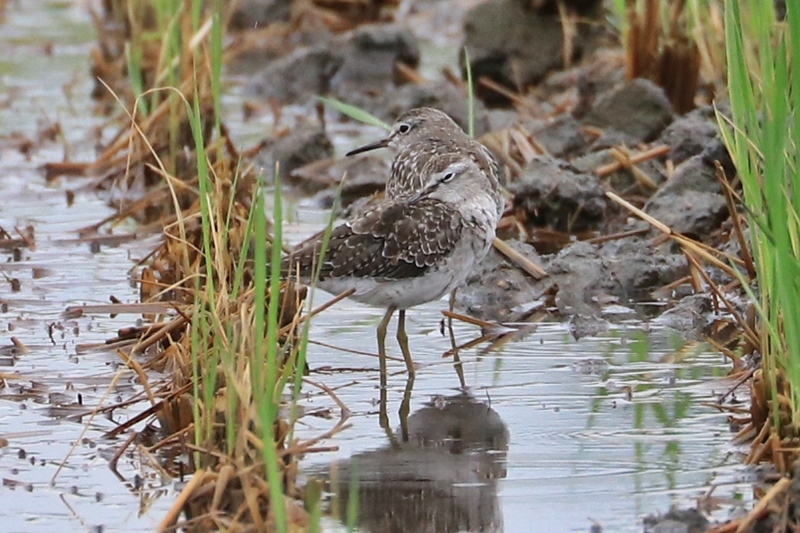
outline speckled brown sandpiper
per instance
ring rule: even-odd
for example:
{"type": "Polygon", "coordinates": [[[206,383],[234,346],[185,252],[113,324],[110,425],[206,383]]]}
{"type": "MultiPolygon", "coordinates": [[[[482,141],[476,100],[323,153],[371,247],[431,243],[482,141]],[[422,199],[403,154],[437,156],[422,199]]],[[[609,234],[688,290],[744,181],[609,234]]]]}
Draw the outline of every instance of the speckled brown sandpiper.
{"type": "Polygon", "coordinates": [[[385,138],[350,151],[345,155],[349,156],[385,147],[390,147],[396,150],[391,166],[391,173],[386,185],[386,197],[397,198],[409,193],[417,192],[425,185],[427,177],[432,174],[427,167],[434,159],[443,154],[456,154],[473,161],[487,177],[492,194],[496,195],[498,211],[501,215],[505,205],[500,189],[498,165],[491,153],[484,145],[470,137],[444,112],[428,107],[423,107],[410,110],[399,117],[394,123],[390,134],[385,138]]]}
{"type": "MultiPolygon", "coordinates": [[[[394,148],[395,152],[391,166],[391,172],[386,184],[386,197],[395,198],[414,193],[422,187],[431,170],[427,168],[441,154],[456,154],[475,163],[486,176],[493,195],[495,195],[498,217],[502,217],[505,207],[505,200],[501,191],[498,165],[492,154],[485,146],[468,135],[452,118],[442,111],[428,107],[413,108],[398,117],[391,128],[391,133],[385,138],[350,151],[345,155],[350,156],[385,147],[394,148]]],[[[456,348],[456,342],[452,324],[452,318],[448,318],[447,323],[453,349],[456,371],[463,387],[465,383],[456,348]]],[[[450,311],[454,311],[457,288],[450,293],[449,304],[450,311]]]]}
{"type": "Polygon", "coordinates": [[[435,300],[462,284],[475,265],[485,257],[491,245],[499,217],[497,206],[499,193],[488,175],[473,160],[458,153],[444,153],[428,158],[426,169],[428,179],[418,192],[399,196],[371,208],[333,229],[323,256],[323,237],[308,241],[284,260],[282,271],[298,275],[301,280],[308,281],[317,263],[322,261],[317,285],[322,289],[335,294],[356,289],[350,297],[360,302],[388,309],[377,330],[382,386],[386,384],[386,359],[385,340],[388,324],[394,312],[399,309],[397,336],[409,374],[413,376],[414,370],[405,329],[405,309],[435,300]]]}

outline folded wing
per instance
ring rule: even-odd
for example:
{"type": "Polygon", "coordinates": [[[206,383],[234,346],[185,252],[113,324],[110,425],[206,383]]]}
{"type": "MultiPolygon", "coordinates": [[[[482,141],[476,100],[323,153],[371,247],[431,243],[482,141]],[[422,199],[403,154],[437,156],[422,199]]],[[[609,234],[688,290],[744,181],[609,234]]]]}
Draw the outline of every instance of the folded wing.
{"type": "MultiPolygon", "coordinates": [[[[428,270],[444,260],[453,251],[463,227],[463,222],[458,212],[446,204],[432,198],[421,198],[416,201],[402,200],[381,205],[352,221],[336,227],[331,233],[320,273],[320,281],[332,277],[366,277],[391,280],[423,276],[428,270]]],[[[312,276],[314,266],[320,259],[323,241],[319,239],[305,245],[288,256],[284,261],[284,269],[293,272],[298,269],[301,276],[312,276]]]]}

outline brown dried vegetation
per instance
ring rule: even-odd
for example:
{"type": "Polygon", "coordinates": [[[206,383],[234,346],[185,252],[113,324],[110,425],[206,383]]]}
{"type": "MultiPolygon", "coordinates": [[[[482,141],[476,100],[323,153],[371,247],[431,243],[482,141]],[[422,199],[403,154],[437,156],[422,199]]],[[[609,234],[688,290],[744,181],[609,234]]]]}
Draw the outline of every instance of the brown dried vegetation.
{"type": "MultiPolygon", "coordinates": [[[[109,433],[109,437],[129,433],[111,465],[136,441],[148,458],[157,452],[173,458],[182,453],[190,458],[189,470],[195,472],[160,528],[184,527],[190,530],[273,531],[275,491],[270,488],[265,449],[274,448],[278,461],[280,490],[290,531],[304,531],[308,521],[295,480],[297,456],[312,451],[315,443],[342,427],[347,415],[327,434],[302,443],[290,438],[294,420],[279,418],[267,428],[259,404],[263,397],[281,401],[284,386],[291,377],[303,376],[299,367],[297,334],[306,290],[283,281],[278,294],[257,298],[253,261],[254,209],[262,208],[256,175],[246,156],[235,151],[223,125],[215,127],[208,54],[203,51],[210,15],[193,34],[188,6],[179,20],[184,36],[179,65],[165,64],[162,41],[141,37],[155,29],[154,13],[146,4],[108,1],[104,13],[95,15],[100,37],[93,70],[101,81],[96,96],[110,95],[125,108],[129,125],[123,125],[95,162],[84,164],[68,163],[47,165],[48,176],[68,174],[92,177],[91,187],[109,191],[119,212],[111,219],[100,221],[84,231],[91,235],[130,216],[145,225],[143,230],[162,231],[163,241],[135,268],[134,281],[140,285],[141,305],[114,304],[112,313],[142,313],[146,325],[121,329],[118,337],[107,342],[139,377],[150,407],[109,433]],[[272,390],[265,390],[266,358],[257,356],[265,344],[258,317],[274,297],[280,304],[277,356],[284,360],[272,390]],[[126,43],[141,48],[142,96],[135,99],[124,53],[126,43]],[[200,109],[203,151],[196,150],[190,110],[200,109]],[[202,216],[201,179],[208,179],[206,218],[202,216]],[[208,178],[202,178],[197,157],[206,157],[208,178]],[[147,421],[144,431],[133,431],[133,425],[147,421]],[[162,375],[155,383],[149,370],[162,375]]],[[[186,473],[186,466],[176,460],[160,459],[155,467],[174,477],[186,473]]],[[[88,307],[70,312],[92,311],[88,307]]]]}

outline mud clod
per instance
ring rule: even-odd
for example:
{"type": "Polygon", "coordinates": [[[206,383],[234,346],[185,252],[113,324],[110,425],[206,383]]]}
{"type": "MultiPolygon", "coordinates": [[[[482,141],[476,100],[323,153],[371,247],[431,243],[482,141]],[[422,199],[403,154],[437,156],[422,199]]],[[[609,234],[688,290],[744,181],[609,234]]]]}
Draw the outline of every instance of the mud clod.
{"type": "Polygon", "coordinates": [[[525,128],[546,151],[553,157],[568,159],[584,152],[589,144],[586,136],[581,130],[582,126],[580,122],[570,115],[564,114],[551,120],[529,121],[523,124],[525,128]]]}
{"type": "Polygon", "coordinates": [[[605,292],[613,288],[613,282],[609,279],[604,280],[604,274],[608,269],[608,261],[599,254],[597,248],[588,243],[582,242],[577,242],[555,255],[546,267],[549,274],[547,283],[555,283],[562,288],[556,296],[556,304],[560,312],[564,314],[596,314],[599,308],[594,296],[605,292]]]}
{"type": "Polygon", "coordinates": [[[618,241],[612,241],[602,246],[599,252],[609,260],[609,278],[617,282],[617,287],[612,287],[610,292],[621,299],[628,301],[652,300],[651,291],[662,287],[688,274],[688,266],[684,255],[679,253],[671,253],[665,249],[659,248],[655,253],[646,239],[638,238],[631,238],[618,241]]]}
{"type": "Polygon", "coordinates": [[[283,137],[278,139],[259,156],[258,163],[264,170],[267,176],[272,176],[275,168],[275,163],[279,163],[282,176],[292,176],[293,171],[310,163],[331,157],[333,153],[333,145],[323,129],[313,125],[300,125],[283,137]]]}
{"type": "Polygon", "coordinates": [[[344,34],[334,37],[323,43],[300,48],[287,55],[268,64],[256,77],[256,81],[251,84],[252,91],[261,96],[283,103],[307,103],[318,95],[331,93],[350,96],[353,92],[367,92],[384,91],[403,80],[397,76],[395,66],[398,61],[413,67],[420,61],[416,38],[409,30],[395,25],[378,26],[365,26],[344,34]]]}
{"type": "Polygon", "coordinates": [[[586,117],[586,123],[600,128],[613,129],[625,135],[638,142],[646,142],[654,140],[672,121],[674,117],[671,105],[663,90],[648,80],[642,79],[636,79],[599,97],[593,108],[586,117]]]}
{"type": "Polygon", "coordinates": [[[609,209],[608,201],[605,196],[605,191],[596,175],[576,172],[567,162],[550,157],[542,156],[535,158],[524,167],[522,176],[516,181],[509,184],[508,189],[514,196],[514,206],[529,223],[567,232],[578,232],[595,228],[603,222],[609,209]]]}
{"type": "Polygon", "coordinates": [[[709,323],[709,317],[713,310],[713,303],[711,297],[706,294],[699,294],[686,297],[680,300],[675,306],[656,318],[656,322],[681,332],[685,338],[693,338],[700,339],[703,328],[709,323]]]}
{"type": "Polygon", "coordinates": [[[262,72],[256,75],[251,87],[257,95],[283,103],[287,103],[295,101],[306,101],[319,94],[324,94],[328,92],[330,81],[343,62],[343,58],[327,46],[315,46],[299,49],[268,64],[262,72]]]}
{"type": "Polygon", "coordinates": [[[650,300],[652,291],[686,275],[687,269],[685,258],[678,254],[661,253],[655,254],[649,251],[648,243],[631,241],[627,243],[612,243],[601,247],[585,242],[577,242],[565,248],[545,261],[545,269],[550,276],[537,282],[532,290],[542,291],[548,286],[555,284],[560,288],[554,299],[559,312],[564,315],[597,315],[606,303],[617,301],[624,304],[645,299],[650,300]]]}
{"type": "Polygon", "coordinates": [[[371,25],[362,27],[343,37],[344,42],[343,53],[344,62],[331,80],[331,89],[335,94],[348,95],[357,92],[367,93],[384,91],[393,85],[401,85],[405,81],[396,71],[396,63],[400,62],[413,68],[419,64],[420,54],[416,37],[405,27],[398,25],[371,25]]]}
{"type": "Polygon", "coordinates": [[[692,156],[700,154],[710,143],[718,138],[718,129],[713,109],[710,105],[697,109],[678,118],[663,131],[659,140],[671,148],[668,158],[673,164],[678,165],[692,156]]]}
{"type": "Polygon", "coordinates": [[[649,516],[644,519],[644,533],[700,533],[705,532],[709,525],[708,521],[698,510],[692,509],[682,510],[672,509],[662,516],[657,516],[653,515],[649,516]]]}
{"type": "MultiPolygon", "coordinates": [[[[526,307],[541,297],[541,291],[534,279],[512,264],[499,253],[493,249],[469,278],[465,287],[458,291],[458,303],[471,314],[485,320],[514,321],[526,315],[526,307]]],[[[544,263],[531,245],[517,241],[509,240],[507,244],[537,264],[544,263]]]]}
{"type": "Polygon", "coordinates": [[[690,158],[677,167],[673,175],[667,182],[651,199],[645,207],[645,211],[678,232],[703,240],[727,218],[728,212],[724,196],[712,162],[701,154],[690,158]]]}
{"type": "MultiPolygon", "coordinates": [[[[469,50],[472,74],[475,80],[485,76],[504,86],[517,90],[539,82],[550,72],[564,67],[565,43],[562,23],[557,14],[544,9],[537,9],[528,2],[517,0],[493,0],[477,6],[466,15],[464,25],[465,37],[464,46],[469,50]]],[[[571,41],[573,56],[580,56],[589,27],[579,24],[577,37],[571,41]]],[[[479,89],[479,95],[490,105],[504,104],[508,101],[500,95],[479,89]]]]}
{"type": "MultiPolygon", "coordinates": [[[[584,337],[595,336],[608,330],[610,326],[609,322],[601,318],[591,315],[586,315],[576,314],[571,317],[569,321],[569,330],[573,337],[576,341],[584,337]]],[[[597,366],[593,364],[590,366],[597,366]]]]}

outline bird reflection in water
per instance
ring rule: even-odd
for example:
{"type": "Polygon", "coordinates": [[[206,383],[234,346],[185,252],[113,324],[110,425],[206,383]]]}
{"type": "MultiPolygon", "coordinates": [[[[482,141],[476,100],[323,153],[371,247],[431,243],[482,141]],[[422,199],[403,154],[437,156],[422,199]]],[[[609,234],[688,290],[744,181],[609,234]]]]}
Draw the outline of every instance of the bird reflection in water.
{"type": "Polygon", "coordinates": [[[485,403],[479,402],[466,392],[448,397],[438,397],[408,418],[408,438],[400,442],[395,441],[385,448],[361,453],[337,465],[338,487],[333,487],[338,503],[336,507],[342,520],[346,520],[349,498],[356,493],[358,498],[358,526],[360,530],[384,533],[438,533],[462,531],[502,531],[503,523],[497,493],[497,480],[506,477],[506,454],[508,447],[508,430],[498,413],[485,403]]]}

